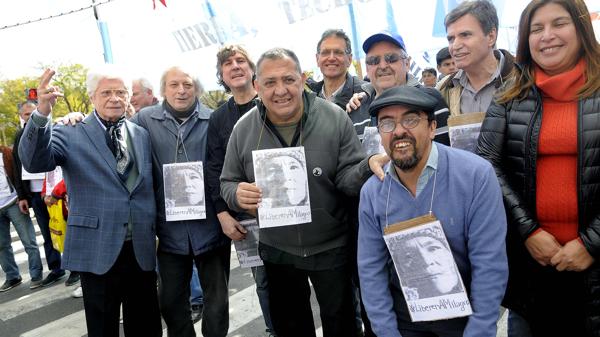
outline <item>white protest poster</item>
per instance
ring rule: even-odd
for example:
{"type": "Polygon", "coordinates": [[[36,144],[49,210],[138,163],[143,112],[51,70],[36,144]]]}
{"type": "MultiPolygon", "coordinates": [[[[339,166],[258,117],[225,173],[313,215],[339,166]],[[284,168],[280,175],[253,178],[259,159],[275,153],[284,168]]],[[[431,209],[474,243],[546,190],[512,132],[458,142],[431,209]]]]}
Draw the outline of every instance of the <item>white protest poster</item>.
{"type": "Polygon", "coordinates": [[[470,302],[441,224],[438,220],[435,220],[393,232],[386,231],[384,238],[396,270],[412,321],[430,321],[467,316],[472,314],[470,302]]]}
{"type": "Polygon", "coordinates": [[[475,113],[469,113],[456,116],[451,116],[448,118],[449,136],[451,147],[462,149],[471,152],[475,154],[481,126],[485,115],[483,112],[477,112],[475,113]]]}
{"type": "Polygon", "coordinates": [[[45,178],[45,174],[44,172],[40,173],[31,173],[27,171],[26,170],[23,166],[22,169],[22,180],[42,180],[45,178]]]}
{"type": "Polygon", "coordinates": [[[63,178],[62,174],[62,170],[60,166],[57,166],[54,171],[48,172],[45,173],[46,184],[45,187],[45,195],[48,196],[52,195],[52,192],[54,188],[63,178]]]}
{"type": "Polygon", "coordinates": [[[256,219],[250,219],[239,222],[247,231],[246,236],[244,240],[234,241],[234,245],[240,266],[243,268],[262,266],[263,262],[260,257],[258,249],[259,237],[259,227],[256,219]]]}
{"type": "Polygon", "coordinates": [[[205,219],[206,217],[204,180],[202,162],[198,161],[196,162],[190,162],[167,164],[163,165],[163,172],[166,220],[171,221],[205,219]]]}
{"type": "Polygon", "coordinates": [[[379,133],[377,127],[364,127],[363,140],[362,145],[368,157],[374,154],[385,153],[385,151],[381,143],[381,138],[379,133]]]}
{"type": "Polygon", "coordinates": [[[4,191],[12,189],[11,188],[8,182],[8,178],[6,174],[6,171],[4,167],[3,153],[0,152],[0,191],[4,191]]]}
{"type": "Polygon", "coordinates": [[[290,147],[277,149],[257,150],[252,152],[256,185],[262,189],[262,200],[258,209],[258,221],[260,228],[266,228],[307,223],[312,221],[311,214],[305,152],[303,147],[290,147]]]}

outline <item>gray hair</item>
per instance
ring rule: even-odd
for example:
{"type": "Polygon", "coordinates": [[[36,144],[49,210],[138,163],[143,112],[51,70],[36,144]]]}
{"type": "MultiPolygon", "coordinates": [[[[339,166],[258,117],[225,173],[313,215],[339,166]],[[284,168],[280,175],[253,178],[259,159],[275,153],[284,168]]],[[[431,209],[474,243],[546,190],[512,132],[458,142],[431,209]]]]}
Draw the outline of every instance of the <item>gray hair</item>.
{"type": "Polygon", "coordinates": [[[30,100],[26,101],[25,101],[19,104],[18,103],[19,114],[21,114],[23,110],[24,107],[29,106],[37,107],[37,104],[32,101],[28,101],[30,100]]]}
{"type": "Polygon", "coordinates": [[[334,37],[339,38],[344,40],[346,45],[345,51],[348,55],[352,54],[352,49],[351,42],[349,38],[345,32],[341,29],[329,29],[324,32],[323,33],[317,45],[317,53],[320,53],[320,49],[322,42],[326,39],[330,37],[334,37]]]}
{"type": "Polygon", "coordinates": [[[295,63],[297,72],[302,75],[302,72],[299,60],[296,54],[292,51],[288,49],[282,48],[272,48],[262,54],[258,60],[257,65],[257,78],[260,74],[260,67],[265,59],[272,60],[278,60],[282,59],[289,58],[295,63]]]}
{"type": "Polygon", "coordinates": [[[498,31],[499,22],[496,9],[490,1],[486,0],[477,0],[475,1],[465,1],[461,3],[449,13],[445,18],[445,26],[447,31],[449,25],[455,22],[464,16],[470,14],[477,19],[485,35],[488,34],[494,29],[498,31]]]}
{"type": "Polygon", "coordinates": [[[164,99],[166,86],[166,78],[168,73],[174,70],[177,70],[182,72],[191,78],[193,82],[195,90],[196,97],[200,97],[204,93],[204,89],[197,77],[193,75],[193,72],[189,69],[183,66],[172,66],[168,68],[162,73],[160,81],[160,94],[164,99]]]}
{"type": "Polygon", "coordinates": [[[132,92],[132,81],[125,71],[118,67],[112,64],[105,64],[89,70],[86,77],[86,90],[89,97],[93,96],[97,89],[99,82],[104,79],[118,79],[122,81],[130,96],[131,96],[132,92]]]}
{"type": "Polygon", "coordinates": [[[141,89],[153,91],[153,86],[147,78],[141,77],[136,79],[135,80],[134,78],[133,83],[137,83],[143,88],[141,89]]]}

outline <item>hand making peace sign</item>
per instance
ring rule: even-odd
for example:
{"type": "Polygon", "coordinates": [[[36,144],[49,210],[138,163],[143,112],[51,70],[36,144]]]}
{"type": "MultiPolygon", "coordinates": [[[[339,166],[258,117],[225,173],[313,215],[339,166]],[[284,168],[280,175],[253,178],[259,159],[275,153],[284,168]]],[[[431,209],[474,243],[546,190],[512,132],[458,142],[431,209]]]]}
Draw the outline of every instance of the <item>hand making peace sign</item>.
{"type": "Polygon", "coordinates": [[[38,95],[38,112],[45,116],[47,116],[51,113],[52,109],[55,104],[58,97],[63,97],[63,94],[57,86],[49,86],[50,82],[55,73],[55,71],[51,69],[46,69],[42,75],[40,79],[39,85],[37,89],[38,95]]]}

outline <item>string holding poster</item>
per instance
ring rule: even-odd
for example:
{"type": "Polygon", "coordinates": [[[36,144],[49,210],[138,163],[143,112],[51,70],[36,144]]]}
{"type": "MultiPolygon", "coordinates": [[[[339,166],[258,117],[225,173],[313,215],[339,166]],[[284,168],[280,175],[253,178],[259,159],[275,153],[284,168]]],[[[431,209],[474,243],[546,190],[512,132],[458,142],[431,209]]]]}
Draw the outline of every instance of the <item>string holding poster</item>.
{"type": "Polygon", "coordinates": [[[394,264],[412,321],[429,321],[466,316],[472,314],[470,302],[449,245],[440,222],[431,216],[426,216],[390,226],[395,226],[399,229],[386,228],[384,238],[394,264]],[[415,226],[415,220],[420,220],[415,226]]]}
{"type": "Polygon", "coordinates": [[[262,191],[262,200],[258,209],[258,221],[260,228],[264,228],[308,223],[312,221],[311,215],[308,180],[304,147],[290,147],[277,149],[257,150],[252,152],[256,184],[262,191]]]}
{"type": "Polygon", "coordinates": [[[234,245],[240,266],[243,268],[262,266],[263,262],[260,257],[258,249],[259,241],[259,227],[256,219],[250,219],[239,222],[247,231],[246,236],[244,240],[234,241],[234,245]]]}
{"type": "Polygon", "coordinates": [[[449,135],[451,147],[462,149],[474,153],[476,152],[477,144],[481,126],[485,116],[485,112],[478,112],[474,113],[469,113],[456,116],[450,116],[448,119],[449,135]]]}
{"type": "Polygon", "coordinates": [[[166,221],[172,221],[206,219],[205,192],[202,161],[190,162],[167,164],[163,165],[163,174],[165,202],[166,221]]]}

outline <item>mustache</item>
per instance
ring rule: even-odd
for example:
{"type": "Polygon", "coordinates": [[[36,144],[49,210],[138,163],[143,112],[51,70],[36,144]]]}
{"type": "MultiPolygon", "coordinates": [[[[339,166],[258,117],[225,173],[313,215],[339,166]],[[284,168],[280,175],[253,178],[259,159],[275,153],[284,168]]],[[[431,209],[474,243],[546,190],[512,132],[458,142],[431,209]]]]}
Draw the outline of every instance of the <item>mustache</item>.
{"type": "Polygon", "coordinates": [[[393,75],[395,72],[390,68],[392,67],[387,66],[386,68],[381,69],[377,69],[375,74],[376,76],[393,75]]]}
{"type": "Polygon", "coordinates": [[[416,142],[416,139],[413,137],[407,134],[405,134],[399,137],[393,137],[390,141],[390,147],[392,147],[392,144],[396,142],[397,141],[407,141],[411,143],[413,146],[416,142]]]}

